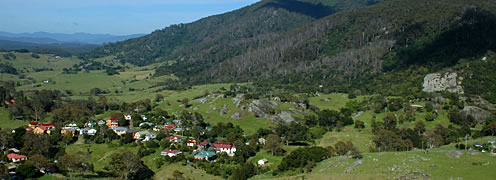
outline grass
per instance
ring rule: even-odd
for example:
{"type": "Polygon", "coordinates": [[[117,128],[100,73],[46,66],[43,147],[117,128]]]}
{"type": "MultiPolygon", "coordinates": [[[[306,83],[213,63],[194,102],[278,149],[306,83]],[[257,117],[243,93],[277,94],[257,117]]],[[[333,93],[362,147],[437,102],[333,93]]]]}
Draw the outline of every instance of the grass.
{"type": "Polygon", "coordinates": [[[4,108],[0,108],[0,128],[4,129],[11,129],[20,127],[28,124],[27,122],[19,120],[12,120],[10,119],[8,110],[4,108]]]}
{"type": "Polygon", "coordinates": [[[348,94],[342,93],[334,93],[330,94],[321,94],[321,96],[318,96],[309,98],[309,103],[321,109],[321,110],[326,109],[334,110],[338,111],[342,108],[346,106],[346,103],[353,100],[357,100],[360,101],[366,98],[366,96],[358,96],[358,97],[354,99],[350,99],[348,98],[348,94]],[[328,99],[330,101],[323,101],[324,99],[328,99]]]}
{"type": "Polygon", "coordinates": [[[283,156],[274,156],[270,153],[264,150],[260,150],[255,156],[248,159],[248,163],[249,162],[256,164],[257,164],[257,161],[262,159],[265,158],[267,159],[269,163],[269,164],[265,166],[268,167],[273,170],[274,169],[282,162],[283,156]]]}
{"type": "Polygon", "coordinates": [[[349,141],[353,142],[353,144],[359,147],[361,152],[366,151],[368,151],[369,147],[369,146],[373,144],[370,139],[374,135],[369,131],[364,130],[361,132],[356,131],[358,130],[352,129],[344,129],[343,131],[339,132],[329,132],[324,135],[323,138],[317,140],[317,144],[322,147],[333,146],[338,142],[341,141],[345,142],[349,141]]]}
{"type": "Polygon", "coordinates": [[[176,164],[170,164],[162,167],[160,171],[155,174],[154,180],[166,180],[170,178],[172,179],[173,177],[172,175],[175,170],[179,171],[183,173],[183,177],[187,179],[199,179],[197,180],[204,179],[208,180],[223,179],[220,177],[214,176],[206,173],[206,172],[201,169],[196,169],[189,165],[184,166],[178,163],[174,163],[176,164]]]}

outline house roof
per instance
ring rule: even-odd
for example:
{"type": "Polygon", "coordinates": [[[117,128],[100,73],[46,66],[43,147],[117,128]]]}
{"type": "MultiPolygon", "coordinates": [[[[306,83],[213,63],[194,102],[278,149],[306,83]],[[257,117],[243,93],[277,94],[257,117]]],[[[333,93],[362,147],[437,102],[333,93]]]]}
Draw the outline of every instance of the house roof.
{"type": "Polygon", "coordinates": [[[166,137],[166,139],[170,140],[181,139],[181,137],[179,136],[169,136],[171,137],[166,137]]]}
{"type": "Polygon", "coordinates": [[[163,126],[162,128],[170,129],[174,129],[175,127],[175,125],[174,124],[170,124],[170,125],[163,126]]]}
{"type": "Polygon", "coordinates": [[[18,159],[27,158],[27,157],[23,155],[13,154],[15,153],[11,153],[7,155],[8,159],[18,159]]]}
{"type": "Polygon", "coordinates": [[[215,148],[230,148],[234,147],[232,144],[228,143],[227,143],[220,142],[216,143],[212,146],[215,148]]]}
{"type": "Polygon", "coordinates": [[[118,122],[118,119],[114,118],[111,118],[110,121],[113,122],[118,122]]]}
{"type": "Polygon", "coordinates": [[[48,130],[47,129],[47,127],[45,126],[40,126],[38,128],[43,130],[44,131],[48,130]]]}
{"type": "Polygon", "coordinates": [[[192,143],[196,143],[198,141],[195,139],[189,139],[188,142],[192,143]]]}
{"type": "Polygon", "coordinates": [[[202,151],[196,155],[194,156],[197,157],[201,158],[208,157],[212,157],[216,155],[215,152],[207,151],[202,151]]]}
{"type": "Polygon", "coordinates": [[[33,121],[28,124],[33,125],[35,126],[39,124],[38,122],[34,121],[33,121]]]}
{"type": "Polygon", "coordinates": [[[179,150],[175,150],[165,149],[161,152],[164,152],[172,154],[183,153],[179,150]]]}
{"type": "Polygon", "coordinates": [[[204,146],[210,144],[206,141],[204,141],[199,144],[200,146],[204,146]]]}
{"type": "Polygon", "coordinates": [[[53,127],[56,125],[53,123],[44,123],[42,124],[40,125],[42,126],[49,127],[53,127]]]}

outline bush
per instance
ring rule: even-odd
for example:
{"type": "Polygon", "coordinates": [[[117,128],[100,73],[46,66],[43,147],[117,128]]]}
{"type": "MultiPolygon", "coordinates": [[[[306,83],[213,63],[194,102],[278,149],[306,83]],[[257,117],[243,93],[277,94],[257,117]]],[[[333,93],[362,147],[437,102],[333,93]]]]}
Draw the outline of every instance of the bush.
{"type": "Polygon", "coordinates": [[[153,140],[149,140],[151,141],[148,141],[145,143],[146,147],[151,148],[158,148],[159,146],[159,144],[153,140]]]}

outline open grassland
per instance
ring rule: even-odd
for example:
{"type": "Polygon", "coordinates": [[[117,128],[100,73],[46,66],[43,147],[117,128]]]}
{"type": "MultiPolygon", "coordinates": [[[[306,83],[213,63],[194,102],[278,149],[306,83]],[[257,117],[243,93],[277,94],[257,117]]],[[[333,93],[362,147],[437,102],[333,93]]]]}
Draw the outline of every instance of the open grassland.
{"type": "Polygon", "coordinates": [[[348,94],[340,93],[333,93],[331,94],[322,94],[319,96],[317,96],[309,98],[309,103],[321,109],[322,110],[327,109],[339,111],[341,108],[345,107],[347,102],[354,100],[359,101],[361,101],[367,97],[368,96],[358,96],[358,97],[354,99],[350,99],[348,98],[348,94]]]}
{"type": "Polygon", "coordinates": [[[7,129],[16,128],[25,125],[27,125],[27,122],[19,120],[12,120],[10,119],[8,110],[4,108],[0,108],[0,128],[3,129],[7,129]]]}
{"type": "Polygon", "coordinates": [[[368,151],[370,146],[375,145],[371,142],[371,138],[373,135],[370,131],[364,130],[360,132],[354,129],[344,129],[343,131],[339,132],[329,132],[325,134],[322,138],[317,140],[318,145],[323,147],[334,146],[337,142],[341,141],[346,142],[351,141],[355,145],[359,147],[360,151],[364,152],[368,151]]]}
{"type": "MultiPolygon", "coordinates": [[[[39,54],[40,58],[33,58],[30,53],[14,53],[17,59],[13,60],[5,60],[0,57],[2,63],[11,63],[18,71],[22,71],[27,73],[34,72],[33,69],[34,68],[42,69],[43,68],[53,69],[53,71],[62,71],[63,68],[69,68],[78,63],[82,61],[74,57],[68,58],[56,58],[55,56],[49,55],[39,54]]],[[[7,53],[1,53],[0,51],[0,56],[7,53]]]]}
{"type": "Polygon", "coordinates": [[[155,174],[154,180],[164,180],[173,179],[173,174],[175,170],[182,172],[184,177],[187,179],[198,180],[217,180],[223,179],[223,178],[215,176],[208,174],[204,171],[202,169],[198,169],[193,167],[189,165],[184,166],[178,163],[173,164],[165,165],[164,165],[160,171],[155,174]]]}

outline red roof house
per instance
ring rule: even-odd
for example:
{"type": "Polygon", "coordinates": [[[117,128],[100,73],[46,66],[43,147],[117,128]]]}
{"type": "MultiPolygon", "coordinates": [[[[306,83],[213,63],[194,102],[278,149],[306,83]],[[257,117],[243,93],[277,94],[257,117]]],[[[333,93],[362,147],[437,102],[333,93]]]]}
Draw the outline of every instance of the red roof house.
{"type": "Polygon", "coordinates": [[[230,143],[218,142],[213,145],[213,148],[215,148],[217,153],[220,153],[224,152],[231,156],[233,156],[236,151],[236,147],[230,143]]]}
{"type": "Polygon", "coordinates": [[[197,142],[197,140],[195,139],[188,139],[187,146],[187,147],[192,148],[190,147],[194,147],[197,142]]]}
{"type": "Polygon", "coordinates": [[[13,154],[15,153],[11,153],[7,155],[7,158],[13,162],[17,162],[25,160],[27,160],[27,157],[23,155],[13,154]]]}

